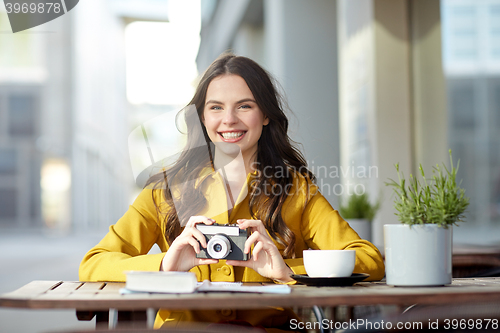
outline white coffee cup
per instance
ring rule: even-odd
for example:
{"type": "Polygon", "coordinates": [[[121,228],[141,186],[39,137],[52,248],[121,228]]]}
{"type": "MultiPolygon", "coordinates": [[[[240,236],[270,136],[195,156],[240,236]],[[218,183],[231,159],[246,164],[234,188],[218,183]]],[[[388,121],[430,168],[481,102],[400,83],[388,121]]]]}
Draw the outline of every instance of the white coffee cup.
{"type": "Polygon", "coordinates": [[[303,257],[305,269],[309,277],[347,277],[351,276],[355,266],[356,250],[303,250],[303,257]]]}

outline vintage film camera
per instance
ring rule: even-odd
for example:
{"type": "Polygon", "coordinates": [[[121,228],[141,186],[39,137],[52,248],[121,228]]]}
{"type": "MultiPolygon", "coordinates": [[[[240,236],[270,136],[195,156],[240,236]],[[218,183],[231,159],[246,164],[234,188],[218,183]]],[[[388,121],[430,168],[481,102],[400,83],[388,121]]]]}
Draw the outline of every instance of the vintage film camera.
{"type": "Polygon", "coordinates": [[[246,239],[247,241],[248,235],[247,230],[241,230],[237,224],[229,224],[221,225],[214,223],[213,225],[197,224],[196,228],[202,232],[205,236],[207,241],[207,247],[206,249],[200,246],[201,251],[195,256],[198,258],[207,258],[231,260],[248,260],[251,255],[243,253],[246,239]]]}

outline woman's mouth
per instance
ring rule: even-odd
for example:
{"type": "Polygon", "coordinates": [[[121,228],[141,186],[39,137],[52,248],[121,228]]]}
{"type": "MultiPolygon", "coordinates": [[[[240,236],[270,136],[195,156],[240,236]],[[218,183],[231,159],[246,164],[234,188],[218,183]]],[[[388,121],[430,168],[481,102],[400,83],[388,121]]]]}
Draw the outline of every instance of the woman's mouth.
{"type": "Polygon", "coordinates": [[[228,132],[218,132],[224,142],[237,142],[241,140],[244,136],[246,132],[247,131],[232,131],[228,132]]]}

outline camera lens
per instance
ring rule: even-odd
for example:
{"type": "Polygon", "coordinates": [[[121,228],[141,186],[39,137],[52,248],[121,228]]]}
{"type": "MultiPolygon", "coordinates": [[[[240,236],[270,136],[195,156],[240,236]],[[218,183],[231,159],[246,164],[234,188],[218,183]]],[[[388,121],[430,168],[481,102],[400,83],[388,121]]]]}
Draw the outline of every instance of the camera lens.
{"type": "Polygon", "coordinates": [[[209,241],[207,245],[207,251],[210,257],[216,259],[222,259],[226,257],[231,251],[231,244],[226,236],[221,234],[217,234],[212,237],[209,241]]]}

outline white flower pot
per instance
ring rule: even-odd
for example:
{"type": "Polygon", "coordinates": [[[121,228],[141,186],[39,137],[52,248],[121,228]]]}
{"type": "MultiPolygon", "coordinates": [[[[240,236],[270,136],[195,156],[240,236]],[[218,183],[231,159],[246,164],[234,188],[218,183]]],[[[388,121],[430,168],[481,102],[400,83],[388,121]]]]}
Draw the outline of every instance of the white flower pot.
{"type": "Polygon", "coordinates": [[[386,264],[386,282],[388,285],[401,286],[434,286],[450,284],[452,279],[452,227],[444,228],[434,224],[418,225],[411,226],[402,224],[384,225],[385,258],[386,264]]]}
{"type": "Polygon", "coordinates": [[[359,236],[361,238],[371,242],[372,236],[371,237],[372,232],[372,228],[371,221],[367,219],[348,219],[347,221],[351,227],[359,236]]]}

